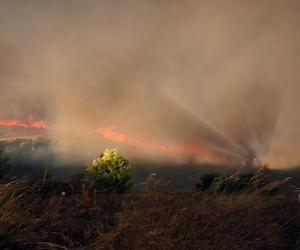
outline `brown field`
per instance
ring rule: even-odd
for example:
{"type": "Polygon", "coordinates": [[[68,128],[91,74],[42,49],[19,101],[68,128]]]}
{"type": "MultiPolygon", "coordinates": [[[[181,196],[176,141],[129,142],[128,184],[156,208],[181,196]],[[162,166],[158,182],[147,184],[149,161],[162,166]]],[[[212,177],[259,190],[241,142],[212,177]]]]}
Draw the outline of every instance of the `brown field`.
{"type": "Polygon", "coordinates": [[[300,249],[300,207],[297,200],[286,195],[280,195],[268,197],[255,192],[245,194],[223,195],[210,194],[195,190],[175,191],[177,192],[163,191],[134,192],[126,194],[96,194],[92,189],[80,183],[47,181],[41,182],[34,182],[15,180],[7,180],[0,183],[0,249],[151,249],[300,249]]]}

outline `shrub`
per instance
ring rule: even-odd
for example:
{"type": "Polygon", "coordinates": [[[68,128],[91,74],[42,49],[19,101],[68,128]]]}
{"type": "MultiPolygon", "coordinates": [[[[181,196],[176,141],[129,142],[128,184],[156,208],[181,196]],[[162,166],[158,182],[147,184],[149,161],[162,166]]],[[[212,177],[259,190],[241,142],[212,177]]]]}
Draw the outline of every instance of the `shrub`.
{"type": "Polygon", "coordinates": [[[215,192],[221,192],[225,191],[226,187],[227,184],[227,187],[229,183],[227,182],[226,184],[226,178],[222,176],[219,176],[215,177],[210,187],[210,191],[211,190],[215,192]]]}
{"type": "Polygon", "coordinates": [[[201,175],[200,181],[201,182],[196,184],[196,188],[198,188],[202,190],[203,191],[204,191],[210,188],[211,185],[216,177],[220,177],[219,176],[218,174],[206,174],[202,176],[201,175]]]}
{"type": "Polygon", "coordinates": [[[251,173],[247,173],[249,174],[244,174],[235,176],[235,175],[227,177],[215,174],[207,174],[202,176],[200,180],[200,183],[196,184],[196,188],[199,188],[204,191],[207,190],[214,192],[222,192],[231,193],[250,190],[249,189],[253,186],[252,180],[254,175],[251,173]]]}
{"type": "Polygon", "coordinates": [[[8,162],[8,158],[5,156],[4,155],[2,151],[0,151],[0,178],[3,178],[6,174],[8,170],[9,166],[8,162]]]}
{"type": "Polygon", "coordinates": [[[103,153],[90,164],[86,166],[86,170],[89,175],[94,181],[95,188],[100,190],[107,191],[116,191],[121,193],[129,190],[132,185],[131,166],[127,160],[123,157],[119,155],[116,149],[106,149],[103,153]]]}

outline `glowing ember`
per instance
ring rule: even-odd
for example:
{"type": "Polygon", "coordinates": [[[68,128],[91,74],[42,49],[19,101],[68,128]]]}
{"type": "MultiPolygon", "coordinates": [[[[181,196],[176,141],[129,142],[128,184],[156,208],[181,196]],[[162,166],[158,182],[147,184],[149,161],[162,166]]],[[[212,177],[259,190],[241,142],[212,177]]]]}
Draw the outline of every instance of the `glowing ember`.
{"type": "Polygon", "coordinates": [[[156,140],[148,140],[139,138],[123,133],[119,131],[117,126],[112,126],[108,127],[103,127],[96,130],[105,138],[109,140],[121,143],[124,143],[131,146],[139,148],[153,149],[159,151],[170,153],[174,153],[182,155],[194,155],[201,156],[213,153],[204,148],[198,143],[190,143],[170,144],[154,141],[156,140]]]}
{"type": "Polygon", "coordinates": [[[29,115],[27,119],[27,120],[14,119],[8,120],[1,120],[0,118],[0,126],[9,127],[14,127],[31,128],[46,128],[48,124],[47,123],[46,121],[40,120],[34,120],[34,119],[33,115],[29,115]]]}

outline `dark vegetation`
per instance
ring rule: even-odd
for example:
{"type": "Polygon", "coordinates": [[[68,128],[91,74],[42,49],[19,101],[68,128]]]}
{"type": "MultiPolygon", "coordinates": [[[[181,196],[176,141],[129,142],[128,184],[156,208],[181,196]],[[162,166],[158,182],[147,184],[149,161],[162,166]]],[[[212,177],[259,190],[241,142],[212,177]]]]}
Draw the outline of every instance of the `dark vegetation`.
{"type": "Polygon", "coordinates": [[[2,151],[0,151],[0,178],[3,178],[5,176],[9,169],[8,157],[4,155],[2,151]]]}
{"type": "Polygon", "coordinates": [[[200,182],[195,185],[198,189],[215,193],[224,193],[229,194],[254,191],[260,189],[264,195],[275,195],[280,191],[280,187],[286,182],[290,180],[290,178],[280,181],[275,181],[269,177],[271,177],[267,168],[263,167],[258,169],[254,172],[242,173],[235,173],[234,175],[224,176],[217,174],[205,174],[200,178],[200,182]]]}
{"type": "Polygon", "coordinates": [[[175,192],[158,190],[134,192],[121,194],[115,193],[108,194],[98,193],[88,184],[76,182],[61,182],[51,181],[29,182],[17,180],[1,181],[0,188],[0,249],[127,249],[298,249],[300,240],[299,235],[300,228],[299,219],[300,214],[298,201],[291,197],[282,195],[272,196],[265,196],[258,192],[233,194],[229,195],[224,193],[216,194],[194,190],[175,192]]]}
{"type": "MultiPolygon", "coordinates": [[[[132,185],[131,168],[128,162],[114,150],[107,150],[84,169],[73,174],[70,181],[59,181],[48,171],[44,171],[34,178],[23,179],[3,178],[0,182],[0,249],[144,249],[300,249],[300,206],[294,191],[289,185],[289,180],[273,180],[271,171],[262,168],[250,173],[241,171],[233,175],[219,174],[207,174],[202,176],[194,189],[183,189],[175,191],[153,174],[144,182],[133,186],[132,191],[128,192],[132,185]]],[[[0,168],[8,170],[7,159],[2,155],[0,168]]]]}

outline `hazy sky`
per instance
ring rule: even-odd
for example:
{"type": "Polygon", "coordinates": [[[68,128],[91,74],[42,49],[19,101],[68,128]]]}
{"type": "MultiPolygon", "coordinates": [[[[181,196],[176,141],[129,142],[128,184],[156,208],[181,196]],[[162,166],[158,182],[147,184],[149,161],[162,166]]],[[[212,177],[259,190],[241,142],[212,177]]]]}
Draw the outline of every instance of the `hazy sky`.
{"type": "MultiPolygon", "coordinates": [[[[104,1],[6,0],[0,0],[0,119],[24,119],[31,113],[38,119],[46,119],[49,124],[48,134],[64,145],[62,152],[97,152],[107,146],[118,146],[129,155],[166,158],[165,152],[150,152],[157,140],[164,145],[179,145],[192,142],[226,155],[226,160],[239,160],[254,156],[274,166],[294,165],[300,163],[300,116],[298,112],[300,92],[300,37],[299,33],[300,15],[300,2],[296,0],[200,1],[137,0],[133,1],[116,0],[104,1]],[[114,143],[95,131],[100,127],[114,126],[117,131],[151,146],[142,148],[135,147],[132,138],[114,143]]],[[[202,159],[214,160],[211,155],[202,159]]],[[[176,149],[174,159],[178,159],[176,149]]]]}

